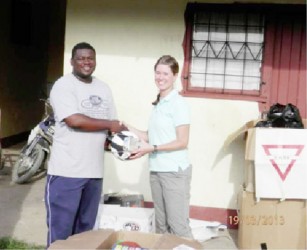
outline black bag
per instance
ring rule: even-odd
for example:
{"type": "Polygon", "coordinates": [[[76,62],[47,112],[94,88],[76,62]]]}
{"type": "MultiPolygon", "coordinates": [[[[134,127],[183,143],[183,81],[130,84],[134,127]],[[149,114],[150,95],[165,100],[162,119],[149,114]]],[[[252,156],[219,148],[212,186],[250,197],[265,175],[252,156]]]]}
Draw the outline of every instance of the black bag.
{"type": "Polygon", "coordinates": [[[269,111],[267,115],[267,120],[261,121],[260,121],[254,126],[257,127],[269,127],[288,128],[304,128],[304,126],[300,115],[299,110],[297,107],[290,103],[286,105],[281,105],[283,104],[276,103],[270,107],[269,111]]]}

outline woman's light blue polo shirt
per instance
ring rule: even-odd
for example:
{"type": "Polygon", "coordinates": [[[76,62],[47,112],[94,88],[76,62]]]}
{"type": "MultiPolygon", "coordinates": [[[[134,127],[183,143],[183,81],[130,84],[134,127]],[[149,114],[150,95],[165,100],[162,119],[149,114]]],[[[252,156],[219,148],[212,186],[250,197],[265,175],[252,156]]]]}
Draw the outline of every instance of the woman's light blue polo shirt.
{"type": "MultiPolygon", "coordinates": [[[[176,127],[182,125],[190,124],[190,113],[188,105],[182,96],[180,96],[177,90],[172,90],[168,95],[159,101],[157,105],[153,109],[149,121],[148,131],[149,141],[150,145],[160,145],[168,143],[176,139],[176,127]]],[[[151,153],[149,156],[149,165],[150,171],[161,172],[177,172],[180,167],[183,170],[187,168],[190,164],[188,157],[188,152],[186,148],[181,150],[171,151],[159,151],[156,153],[151,153]]]]}

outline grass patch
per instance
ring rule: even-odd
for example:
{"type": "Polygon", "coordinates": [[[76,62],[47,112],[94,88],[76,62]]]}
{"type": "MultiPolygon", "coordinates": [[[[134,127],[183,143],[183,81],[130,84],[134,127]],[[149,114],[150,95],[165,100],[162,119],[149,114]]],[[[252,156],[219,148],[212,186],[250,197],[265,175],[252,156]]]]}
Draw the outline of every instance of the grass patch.
{"type": "Polygon", "coordinates": [[[45,247],[44,246],[40,246],[33,244],[29,244],[24,241],[14,239],[10,237],[2,237],[4,238],[0,238],[0,249],[45,249],[45,247]]]}

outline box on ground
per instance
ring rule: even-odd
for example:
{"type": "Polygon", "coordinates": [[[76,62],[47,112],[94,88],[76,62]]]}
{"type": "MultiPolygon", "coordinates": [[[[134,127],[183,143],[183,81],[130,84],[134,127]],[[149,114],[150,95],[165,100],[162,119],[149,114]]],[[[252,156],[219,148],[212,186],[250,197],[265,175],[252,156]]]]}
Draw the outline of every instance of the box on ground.
{"type": "Polygon", "coordinates": [[[180,245],[184,245],[193,249],[202,249],[202,245],[196,241],[178,237],[173,235],[167,234],[164,235],[138,232],[120,231],[115,232],[114,230],[110,229],[100,229],[98,230],[85,232],[80,234],[74,235],[70,237],[66,240],[59,240],[50,245],[49,249],[112,249],[113,245],[120,241],[128,241],[136,243],[145,249],[179,249],[180,245]]]}
{"type": "Polygon", "coordinates": [[[100,204],[96,224],[96,228],[110,229],[119,230],[133,231],[146,232],[155,232],[154,221],[154,208],[128,207],[122,207],[118,205],[112,205],[100,204]]]}
{"type": "Polygon", "coordinates": [[[305,200],[289,200],[281,201],[277,199],[262,199],[258,202],[256,201],[254,193],[250,192],[242,191],[240,198],[238,242],[239,249],[264,249],[264,245],[269,249],[307,249],[307,244],[306,240],[307,234],[307,226],[306,217],[307,209],[305,200]]]}
{"type": "MultiPolygon", "coordinates": [[[[291,149],[287,152],[286,146],[291,145],[298,144],[298,141],[293,139],[293,135],[300,138],[306,138],[307,130],[307,121],[305,118],[303,121],[305,129],[277,128],[256,128],[255,126],[259,120],[250,121],[229,136],[225,142],[224,147],[226,147],[232,143],[238,137],[243,134],[246,140],[245,147],[245,157],[244,176],[244,185],[247,191],[256,192],[255,183],[263,180],[256,179],[255,166],[255,155],[257,139],[256,136],[256,131],[264,131],[268,133],[272,133],[272,137],[275,133],[283,134],[277,138],[272,138],[271,143],[266,143],[271,146],[274,145],[279,147],[275,150],[283,151],[280,148],[285,147],[284,152],[289,153],[286,155],[268,155],[267,160],[272,162],[268,163],[270,168],[268,168],[271,172],[275,169],[276,173],[278,173],[275,183],[280,183],[285,184],[286,182],[280,181],[278,175],[284,175],[288,174],[289,180],[291,176],[288,172],[290,167],[283,169],[282,164],[278,164],[281,163],[285,164],[289,159],[289,166],[291,163],[291,172],[297,172],[296,169],[301,169],[298,165],[301,157],[302,160],[304,152],[299,155],[292,156],[289,152],[294,151],[291,149]],[[295,163],[290,162],[294,158],[295,163]],[[292,165],[295,165],[294,169],[292,165]]],[[[283,189],[281,189],[280,193],[288,193],[290,192],[286,189],[286,185],[282,185],[283,189]]],[[[257,196],[261,197],[263,195],[258,191],[257,196]]],[[[305,142],[303,147],[307,148],[307,142],[305,142]]],[[[297,181],[295,186],[299,186],[297,181]]],[[[274,148],[270,153],[274,152],[274,148]]],[[[295,197],[287,197],[290,198],[297,198],[295,197]]],[[[284,196],[279,198],[285,198],[284,196]]]]}
{"type": "Polygon", "coordinates": [[[129,194],[115,193],[111,193],[109,194],[104,194],[103,199],[104,197],[104,204],[118,204],[125,207],[144,207],[144,199],[143,195],[139,194],[129,194]]]}
{"type": "Polygon", "coordinates": [[[226,149],[228,147],[237,139],[238,139],[241,135],[245,141],[246,139],[245,148],[245,159],[244,166],[242,166],[242,171],[244,171],[244,182],[243,184],[247,190],[253,192],[254,190],[254,156],[251,161],[250,156],[253,152],[254,154],[253,148],[249,148],[254,145],[254,141],[251,140],[251,137],[249,137],[249,132],[251,129],[251,132],[259,120],[251,120],[238,129],[228,136],[224,143],[223,147],[226,149]]]}
{"type": "MultiPolygon", "coordinates": [[[[256,129],[255,126],[261,120],[253,120],[248,122],[241,127],[233,133],[229,135],[227,139],[224,144],[224,148],[226,148],[235,140],[240,136],[244,134],[244,139],[246,139],[245,148],[245,166],[243,166],[244,176],[244,185],[247,191],[254,192],[255,190],[255,152],[256,139],[255,134],[256,129]]],[[[303,119],[304,129],[293,129],[300,133],[306,133],[307,125],[307,119],[303,119]]],[[[259,128],[271,131],[278,129],[285,132],[289,130],[289,128],[259,128]]],[[[276,144],[277,139],[276,137],[275,143],[276,144]]],[[[278,141],[280,141],[279,139],[278,137],[278,141]]],[[[306,145],[307,147],[307,142],[306,145]]]]}
{"type": "MultiPolygon", "coordinates": [[[[228,140],[234,140],[231,138],[235,138],[237,137],[241,134],[243,133],[247,133],[246,140],[245,155],[245,159],[247,160],[254,161],[255,159],[255,147],[256,141],[255,134],[256,128],[255,127],[256,123],[260,120],[256,120],[248,122],[233,134],[228,140]]],[[[263,129],[272,130],[276,129],[280,130],[280,129],[285,132],[290,129],[288,128],[260,128],[263,129]]],[[[303,120],[305,131],[306,131],[307,127],[307,118],[303,120]]],[[[299,133],[301,133],[302,129],[294,129],[299,133]]]]}
{"type": "Polygon", "coordinates": [[[247,191],[255,191],[257,197],[264,198],[295,199],[307,199],[306,183],[307,177],[307,129],[272,128],[249,128],[247,137],[245,157],[246,161],[245,171],[247,172],[245,180],[245,186],[247,191]]]}

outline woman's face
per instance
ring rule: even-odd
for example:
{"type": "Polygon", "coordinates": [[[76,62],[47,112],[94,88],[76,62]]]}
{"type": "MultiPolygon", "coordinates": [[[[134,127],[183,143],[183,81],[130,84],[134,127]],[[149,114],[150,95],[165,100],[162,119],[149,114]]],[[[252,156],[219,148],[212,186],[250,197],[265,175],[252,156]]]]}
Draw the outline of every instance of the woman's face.
{"type": "Polygon", "coordinates": [[[156,85],[160,91],[161,92],[168,92],[168,89],[170,92],[173,88],[173,85],[176,80],[178,74],[176,74],[174,75],[171,69],[168,65],[158,64],[155,71],[155,81],[156,85]]]}

